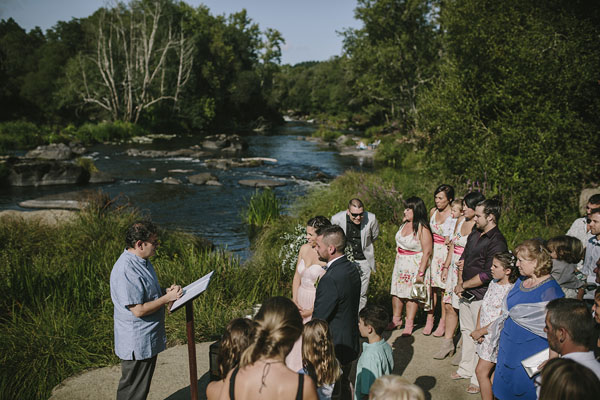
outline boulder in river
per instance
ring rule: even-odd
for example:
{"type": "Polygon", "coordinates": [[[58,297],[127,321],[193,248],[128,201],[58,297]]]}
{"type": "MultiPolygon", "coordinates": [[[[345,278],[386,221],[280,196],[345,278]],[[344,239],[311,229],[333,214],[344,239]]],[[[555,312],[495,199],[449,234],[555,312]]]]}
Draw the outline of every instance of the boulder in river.
{"type": "Polygon", "coordinates": [[[110,175],[110,174],[100,171],[94,171],[90,173],[90,178],[88,183],[98,184],[111,183],[115,182],[115,178],[110,175]]]}
{"type": "Polygon", "coordinates": [[[210,186],[222,186],[222,182],[221,184],[218,180],[210,180],[206,181],[205,185],[210,186]]]}
{"type": "Polygon", "coordinates": [[[33,161],[27,160],[14,160],[5,164],[8,169],[7,184],[14,186],[38,186],[68,184],[83,184],[88,182],[90,175],[88,171],[84,168],[71,162],[59,161],[45,161],[37,160],[33,161]]]}
{"type": "Polygon", "coordinates": [[[26,153],[25,158],[30,158],[50,160],[69,160],[76,155],[69,146],[62,143],[58,143],[56,144],[51,144],[44,146],[38,146],[37,148],[26,153]]]}
{"type": "Polygon", "coordinates": [[[207,184],[208,181],[218,181],[217,177],[210,173],[199,173],[199,174],[188,176],[188,181],[193,184],[198,185],[202,185],[207,184]]]}
{"type": "Polygon", "coordinates": [[[277,187],[281,186],[285,186],[286,184],[285,182],[281,181],[266,179],[248,179],[246,180],[242,180],[238,181],[239,184],[245,186],[265,188],[277,187]]]}
{"type": "Polygon", "coordinates": [[[165,177],[164,179],[163,177],[162,183],[166,184],[177,185],[181,184],[182,183],[179,179],[171,177],[165,177]]]}
{"type": "Polygon", "coordinates": [[[18,206],[25,208],[52,209],[57,209],[80,210],[88,206],[91,193],[88,191],[73,191],[71,192],[67,192],[43,196],[38,198],[20,202],[18,206]]]}
{"type": "Polygon", "coordinates": [[[205,159],[205,165],[210,168],[214,168],[226,170],[226,169],[233,168],[255,167],[262,166],[264,163],[262,159],[258,158],[241,159],[227,158],[222,158],[218,159],[205,159]]]}

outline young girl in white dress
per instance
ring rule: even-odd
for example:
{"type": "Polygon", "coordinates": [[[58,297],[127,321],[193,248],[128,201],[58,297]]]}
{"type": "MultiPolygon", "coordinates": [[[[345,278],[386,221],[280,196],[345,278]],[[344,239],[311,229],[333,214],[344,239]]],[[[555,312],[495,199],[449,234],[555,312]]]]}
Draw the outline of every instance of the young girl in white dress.
{"type": "MultiPolygon", "coordinates": [[[[511,252],[498,253],[494,256],[491,270],[493,279],[490,283],[479,312],[476,329],[471,334],[472,339],[477,341],[477,353],[479,356],[479,361],[476,367],[476,374],[479,384],[482,400],[493,400],[492,385],[490,377],[493,370],[496,364],[498,349],[491,345],[487,329],[490,324],[499,317],[501,313],[501,309],[504,299],[519,276],[519,272],[516,266],[516,259],[511,252]]],[[[470,386],[466,389],[470,393],[477,393],[477,387],[470,386]]]]}

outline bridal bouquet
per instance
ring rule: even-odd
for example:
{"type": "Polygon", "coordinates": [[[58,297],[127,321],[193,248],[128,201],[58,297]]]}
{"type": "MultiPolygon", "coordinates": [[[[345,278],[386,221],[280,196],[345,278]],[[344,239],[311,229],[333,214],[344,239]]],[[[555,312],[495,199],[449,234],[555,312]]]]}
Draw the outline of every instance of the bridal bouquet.
{"type": "Polygon", "coordinates": [[[305,227],[299,224],[298,224],[291,233],[285,233],[279,238],[285,241],[279,252],[279,257],[282,261],[281,266],[283,270],[288,269],[294,271],[296,267],[297,257],[301,246],[307,243],[306,238],[305,227]]]}

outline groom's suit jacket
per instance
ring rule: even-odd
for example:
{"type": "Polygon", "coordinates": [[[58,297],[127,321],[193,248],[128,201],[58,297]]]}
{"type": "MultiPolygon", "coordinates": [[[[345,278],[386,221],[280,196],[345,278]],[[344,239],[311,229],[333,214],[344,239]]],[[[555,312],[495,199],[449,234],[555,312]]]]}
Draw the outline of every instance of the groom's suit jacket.
{"type": "Polygon", "coordinates": [[[332,335],[336,356],[341,364],[346,364],[358,358],[359,348],[358,311],[361,286],[360,276],[357,266],[349,261],[345,255],[333,262],[321,278],[317,287],[313,315],[313,319],[321,319],[327,321],[332,335]]]}
{"type": "MultiPolygon", "coordinates": [[[[375,214],[365,211],[362,219],[360,228],[361,236],[361,242],[362,250],[371,270],[375,272],[375,263],[373,242],[376,240],[379,235],[379,226],[375,214]]],[[[345,234],[347,234],[347,215],[346,211],[341,211],[331,217],[331,224],[340,226],[343,229],[345,234]]]]}

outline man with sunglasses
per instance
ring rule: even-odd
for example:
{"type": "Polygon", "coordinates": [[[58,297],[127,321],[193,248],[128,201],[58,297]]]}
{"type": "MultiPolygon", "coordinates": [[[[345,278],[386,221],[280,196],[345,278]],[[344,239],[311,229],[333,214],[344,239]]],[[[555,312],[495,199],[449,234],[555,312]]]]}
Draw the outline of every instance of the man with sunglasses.
{"type": "Polygon", "coordinates": [[[114,325],[115,353],[122,360],[121,365],[122,374],[117,391],[117,400],[126,399],[146,399],[148,394],[157,359],[157,354],[166,349],[166,340],[164,320],[164,307],[182,296],[183,292],[181,286],[173,285],[165,290],[160,287],[155,270],[149,258],[155,255],[159,243],[156,225],[148,221],[137,221],[128,228],[126,235],[126,248],[113,267],[110,278],[111,299],[114,305],[114,325]]]}
{"type": "Polygon", "coordinates": [[[331,224],[340,226],[344,231],[348,242],[351,246],[354,260],[360,267],[361,271],[361,293],[359,307],[359,312],[366,305],[367,299],[366,295],[368,288],[371,273],[375,271],[375,264],[373,243],[379,235],[379,228],[375,214],[364,211],[364,206],[361,200],[357,198],[354,198],[349,201],[347,210],[339,212],[331,217],[331,224]]]}

